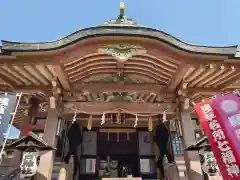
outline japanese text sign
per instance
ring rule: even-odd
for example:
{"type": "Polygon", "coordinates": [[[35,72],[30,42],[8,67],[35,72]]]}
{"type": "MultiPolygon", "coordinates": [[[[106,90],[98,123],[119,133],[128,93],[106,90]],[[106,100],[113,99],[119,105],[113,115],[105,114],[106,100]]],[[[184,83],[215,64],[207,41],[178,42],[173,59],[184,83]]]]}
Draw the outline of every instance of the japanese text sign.
{"type": "Polygon", "coordinates": [[[37,159],[39,155],[39,153],[37,152],[24,152],[21,164],[20,166],[21,170],[21,178],[30,177],[36,174],[38,166],[37,163],[37,159]]]}
{"type": "Polygon", "coordinates": [[[224,130],[221,125],[218,121],[218,117],[212,105],[212,101],[206,101],[208,102],[204,102],[197,104],[196,104],[195,108],[200,120],[202,126],[206,135],[207,135],[210,145],[211,143],[211,148],[218,163],[218,165],[224,180],[236,180],[240,178],[240,174],[238,165],[237,164],[236,158],[231,145],[227,136],[224,131],[224,130]]]}

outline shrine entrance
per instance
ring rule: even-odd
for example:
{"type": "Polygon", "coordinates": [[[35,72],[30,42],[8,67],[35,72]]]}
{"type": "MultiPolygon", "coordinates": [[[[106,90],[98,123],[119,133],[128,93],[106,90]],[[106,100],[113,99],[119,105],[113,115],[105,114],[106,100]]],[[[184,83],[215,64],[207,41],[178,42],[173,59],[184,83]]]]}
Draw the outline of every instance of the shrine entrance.
{"type": "Polygon", "coordinates": [[[80,177],[87,179],[103,177],[107,170],[109,173],[109,177],[121,177],[122,173],[123,173],[121,168],[124,167],[128,168],[132,175],[135,177],[156,178],[156,169],[154,157],[152,133],[145,128],[139,129],[141,128],[104,128],[100,129],[94,129],[90,131],[83,131],[83,139],[81,161],[82,161],[80,169],[81,169],[81,173],[80,177]],[[97,171],[91,171],[93,165],[97,171]],[[147,166],[147,170],[144,166],[144,161],[147,166]]]}
{"type": "MultiPolygon", "coordinates": [[[[106,162],[110,164],[108,165],[111,172],[112,172],[111,177],[119,177],[120,175],[120,168],[121,166],[125,166],[131,169],[131,171],[134,177],[139,177],[139,161],[138,142],[137,131],[134,129],[100,129],[98,135],[98,155],[100,164],[99,164],[101,167],[101,162],[107,161],[106,162]]],[[[102,169],[99,170],[101,174],[101,171],[102,169]]]]}

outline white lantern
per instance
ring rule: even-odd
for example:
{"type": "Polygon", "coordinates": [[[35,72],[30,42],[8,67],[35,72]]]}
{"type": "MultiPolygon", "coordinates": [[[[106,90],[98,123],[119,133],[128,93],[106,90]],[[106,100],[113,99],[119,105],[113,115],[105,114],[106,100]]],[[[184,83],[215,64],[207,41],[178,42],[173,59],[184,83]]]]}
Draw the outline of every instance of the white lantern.
{"type": "Polygon", "coordinates": [[[202,150],[200,151],[199,151],[201,166],[202,164],[202,170],[206,173],[211,176],[215,176],[217,173],[219,169],[217,163],[217,162],[214,156],[213,152],[209,151],[202,150]]]}
{"type": "Polygon", "coordinates": [[[23,153],[22,160],[20,167],[21,171],[20,176],[22,178],[28,178],[33,176],[37,173],[38,165],[38,160],[39,152],[35,151],[27,151],[23,153]]]}

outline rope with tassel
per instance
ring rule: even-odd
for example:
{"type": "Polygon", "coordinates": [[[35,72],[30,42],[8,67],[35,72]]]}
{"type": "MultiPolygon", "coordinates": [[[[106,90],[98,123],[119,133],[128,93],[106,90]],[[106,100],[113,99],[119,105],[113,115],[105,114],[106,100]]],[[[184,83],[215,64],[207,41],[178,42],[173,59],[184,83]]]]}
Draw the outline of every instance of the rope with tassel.
{"type": "MultiPolygon", "coordinates": [[[[104,112],[105,114],[112,113],[115,111],[118,112],[120,111],[124,113],[130,114],[135,116],[136,114],[135,112],[131,112],[127,110],[119,108],[114,108],[116,109],[105,111],[104,112]]],[[[137,113],[138,117],[143,117],[156,116],[162,114],[160,111],[159,113],[145,114],[137,113]]],[[[77,111],[77,113],[89,114],[94,115],[95,113],[88,112],[80,110],[73,109],[71,110],[77,111]]]]}
{"type": "Polygon", "coordinates": [[[102,125],[106,122],[105,119],[105,113],[104,111],[101,119],[101,125],[102,125]]]}
{"type": "Polygon", "coordinates": [[[90,115],[88,120],[87,129],[90,130],[92,129],[92,115],[90,115]]]}
{"type": "Polygon", "coordinates": [[[152,132],[153,128],[153,126],[152,117],[150,115],[148,122],[148,128],[149,132],[152,132]]]}
{"type": "Polygon", "coordinates": [[[166,114],[167,110],[166,109],[163,113],[163,123],[168,121],[167,120],[166,114]]]}
{"type": "Polygon", "coordinates": [[[72,120],[72,125],[76,120],[77,112],[76,109],[72,120]]]}
{"type": "Polygon", "coordinates": [[[138,124],[138,115],[136,113],[136,120],[135,118],[134,128],[136,128],[138,124]]]}
{"type": "MultiPolygon", "coordinates": [[[[148,130],[151,132],[153,128],[152,125],[153,127],[152,123],[153,124],[152,116],[155,116],[161,114],[161,113],[150,114],[146,115],[146,114],[133,113],[129,111],[122,109],[118,109],[120,108],[116,109],[114,109],[118,111],[117,118],[117,122],[120,123],[119,120],[120,122],[120,114],[119,110],[120,110],[126,113],[131,114],[136,116],[136,118],[134,124],[134,128],[136,128],[138,124],[138,116],[143,117],[149,117],[148,126],[148,130]]],[[[77,113],[82,113],[89,114],[89,117],[87,127],[88,130],[91,130],[92,126],[92,114],[87,113],[83,111],[79,111],[75,109],[75,113],[73,119],[73,124],[76,120],[77,113]]],[[[103,112],[101,120],[101,126],[106,123],[106,118],[105,120],[106,114],[107,112],[111,112],[112,114],[112,111],[107,111],[103,112]]],[[[166,113],[168,109],[166,109],[165,111],[164,109],[163,116],[163,122],[167,122],[166,113]]]]}

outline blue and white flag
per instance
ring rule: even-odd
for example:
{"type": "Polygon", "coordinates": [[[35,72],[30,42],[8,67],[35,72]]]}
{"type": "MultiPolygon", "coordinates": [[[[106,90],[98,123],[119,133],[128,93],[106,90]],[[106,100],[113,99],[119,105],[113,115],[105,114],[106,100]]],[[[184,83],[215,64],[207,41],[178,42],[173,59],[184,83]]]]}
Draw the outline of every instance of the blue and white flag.
{"type": "Polygon", "coordinates": [[[6,138],[10,140],[14,140],[19,138],[20,136],[20,130],[13,126],[14,125],[8,124],[8,128],[6,132],[5,131],[4,136],[5,140],[6,138]],[[7,138],[7,134],[9,132],[8,136],[7,138]]]}
{"type": "Polygon", "coordinates": [[[17,105],[18,97],[17,93],[0,93],[0,142],[3,142],[5,138],[4,139],[4,134],[6,133],[9,124],[12,119],[13,114],[16,106],[17,105]]]}

